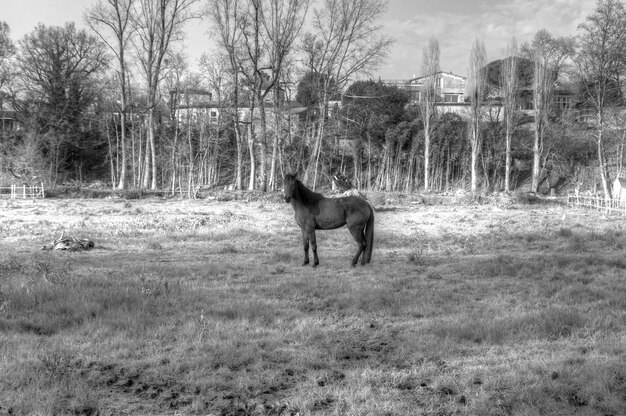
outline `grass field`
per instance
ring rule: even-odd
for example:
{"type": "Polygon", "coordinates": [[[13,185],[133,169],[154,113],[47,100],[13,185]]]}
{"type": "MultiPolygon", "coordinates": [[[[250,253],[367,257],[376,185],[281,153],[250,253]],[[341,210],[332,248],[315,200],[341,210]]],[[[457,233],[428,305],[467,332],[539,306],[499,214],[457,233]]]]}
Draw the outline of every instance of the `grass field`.
{"type": "Polygon", "coordinates": [[[505,209],[490,205],[438,206],[382,203],[377,207],[375,247],[371,266],[350,268],[356,246],[346,229],[318,232],[320,267],[302,267],[301,239],[290,205],[277,202],[52,199],[35,201],[0,201],[0,414],[25,415],[297,415],[626,415],[626,235],[623,218],[551,205],[510,205],[505,209]],[[77,253],[40,251],[41,247],[62,233],[94,240],[95,250],[77,253]]]}

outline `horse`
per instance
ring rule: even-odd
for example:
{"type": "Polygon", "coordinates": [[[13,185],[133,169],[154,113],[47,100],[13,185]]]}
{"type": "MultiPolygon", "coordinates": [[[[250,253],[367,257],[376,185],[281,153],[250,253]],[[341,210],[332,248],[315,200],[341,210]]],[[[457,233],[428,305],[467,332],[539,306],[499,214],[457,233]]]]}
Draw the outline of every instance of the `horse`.
{"type": "Polygon", "coordinates": [[[315,230],[325,230],[336,229],[346,225],[358,245],[358,250],[352,261],[352,267],[355,267],[360,256],[362,265],[370,263],[373,249],[374,231],[374,213],[372,207],[362,198],[355,196],[328,198],[307,188],[292,174],[286,174],[284,178],[284,196],[285,202],[290,203],[294,209],[296,222],[301,229],[304,252],[304,261],[302,266],[309,264],[309,244],[313,254],[313,268],[319,264],[315,230]]]}

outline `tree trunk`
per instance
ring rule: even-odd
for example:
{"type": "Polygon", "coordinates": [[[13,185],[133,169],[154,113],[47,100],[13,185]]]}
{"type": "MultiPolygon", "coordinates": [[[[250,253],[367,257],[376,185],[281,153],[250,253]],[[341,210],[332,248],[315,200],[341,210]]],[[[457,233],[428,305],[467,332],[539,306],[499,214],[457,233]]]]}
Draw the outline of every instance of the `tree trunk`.
{"type": "Polygon", "coordinates": [[[276,180],[277,172],[276,174],[277,166],[278,151],[282,129],[282,115],[279,109],[278,104],[275,99],[275,124],[276,124],[272,147],[272,152],[270,172],[269,183],[269,190],[273,190],[277,188],[276,180]]]}
{"type": "Polygon", "coordinates": [[[425,105],[427,109],[424,118],[424,190],[428,191],[430,187],[430,179],[429,175],[430,163],[430,111],[428,110],[429,102],[425,105]]]}
{"type": "Polygon", "coordinates": [[[312,131],[314,138],[312,142],[311,151],[309,158],[308,164],[307,164],[303,180],[305,183],[309,183],[312,177],[314,183],[316,182],[317,172],[317,166],[319,158],[319,153],[322,146],[323,133],[324,129],[324,114],[325,104],[320,103],[320,117],[317,124],[317,128],[312,131]]]}
{"type": "Polygon", "coordinates": [[[505,192],[510,192],[510,184],[511,162],[512,164],[511,155],[511,145],[512,135],[507,122],[506,136],[505,139],[506,143],[505,156],[505,175],[504,184],[505,192]]]}
{"type": "Polygon", "coordinates": [[[471,172],[471,182],[470,189],[473,194],[477,192],[478,188],[478,158],[480,151],[480,137],[479,126],[477,125],[478,121],[477,119],[472,121],[471,142],[471,160],[470,164],[471,172]]]}
{"type": "Polygon", "coordinates": [[[265,107],[263,98],[259,100],[260,130],[260,156],[259,189],[263,192],[267,191],[268,176],[267,167],[267,120],[265,107]]]}
{"type": "Polygon", "coordinates": [[[153,172],[151,169],[151,161],[152,149],[154,142],[153,138],[154,132],[152,125],[153,123],[153,109],[149,107],[147,116],[148,120],[147,121],[147,130],[146,145],[144,149],[143,183],[142,184],[143,188],[148,188],[150,181],[151,175],[153,172]]]}
{"type": "Polygon", "coordinates": [[[608,179],[608,175],[606,159],[604,154],[603,131],[602,124],[601,123],[598,131],[597,150],[601,181],[605,198],[607,200],[611,199],[611,190],[609,186],[608,179]]]}
{"type": "MultiPolygon", "coordinates": [[[[242,190],[243,186],[243,147],[241,135],[239,128],[238,116],[233,116],[234,129],[236,144],[236,162],[235,185],[235,189],[242,190]]],[[[235,113],[237,110],[235,108],[235,113]]]]}
{"type": "Polygon", "coordinates": [[[543,129],[543,125],[541,119],[536,116],[534,136],[533,151],[532,179],[531,182],[531,191],[537,193],[539,189],[540,163],[542,149],[543,129]]]}
{"type": "Polygon", "coordinates": [[[115,188],[116,180],[116,169],[114,161],[113,154],[112,150],[113,146],[111,139],[109,123],[105,117],[104,121],[109,150],[108,150],[110,162],[110,171],[112,184],[113,186],[111,187],[115,188]]]}
{"type": "MultiPolygon", "coordinates": [[[[154,125],[152,121],[149,133],[151,144],[151,154],[150,152],[152,167],[152,174],[151,189],[156,191],[157,187],[157,176],[158,172],[157,170],[156,155],[155,136],[154,125]]],[[[153,114],[152,118],[155,116],[153,114]]]]}
{"type": "Polygon", "coordinates": [[[248,148],[250,159],[250,164],[249,181],[248,190],[254,190],[256,170],[256,162],[254,150],[255,145],[254,140],[253,131],[253,127],[252,123],[253,121],[254,105],[251,101],[249,108],[249,118],[247,126],[247,136],[248,148]]]}

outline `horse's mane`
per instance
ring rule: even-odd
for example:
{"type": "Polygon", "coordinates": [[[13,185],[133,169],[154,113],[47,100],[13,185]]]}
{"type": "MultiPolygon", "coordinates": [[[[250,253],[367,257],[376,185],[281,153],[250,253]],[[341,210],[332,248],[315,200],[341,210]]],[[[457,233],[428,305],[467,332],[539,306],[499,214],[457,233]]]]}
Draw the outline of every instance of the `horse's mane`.
{"type": "Polygon", "coordinates": [[[296,179],[297,185],[297,193],[299,194],[299,198],[304,205],[311,205],[315,204],[325,197],[324,196],[309,189],[299,180],[296,179]]]}

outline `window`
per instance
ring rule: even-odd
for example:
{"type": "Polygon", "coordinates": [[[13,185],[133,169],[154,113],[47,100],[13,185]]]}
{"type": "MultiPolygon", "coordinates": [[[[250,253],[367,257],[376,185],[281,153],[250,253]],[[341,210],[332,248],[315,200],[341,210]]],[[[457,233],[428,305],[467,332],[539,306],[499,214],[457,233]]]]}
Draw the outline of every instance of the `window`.
{"type": "Polygon", "coordinates": [[[556,98],[556,106],[557,108],[562,110],[567,109],[570,107],[570,97],[567,97],[561,96],[556,98]]]}

